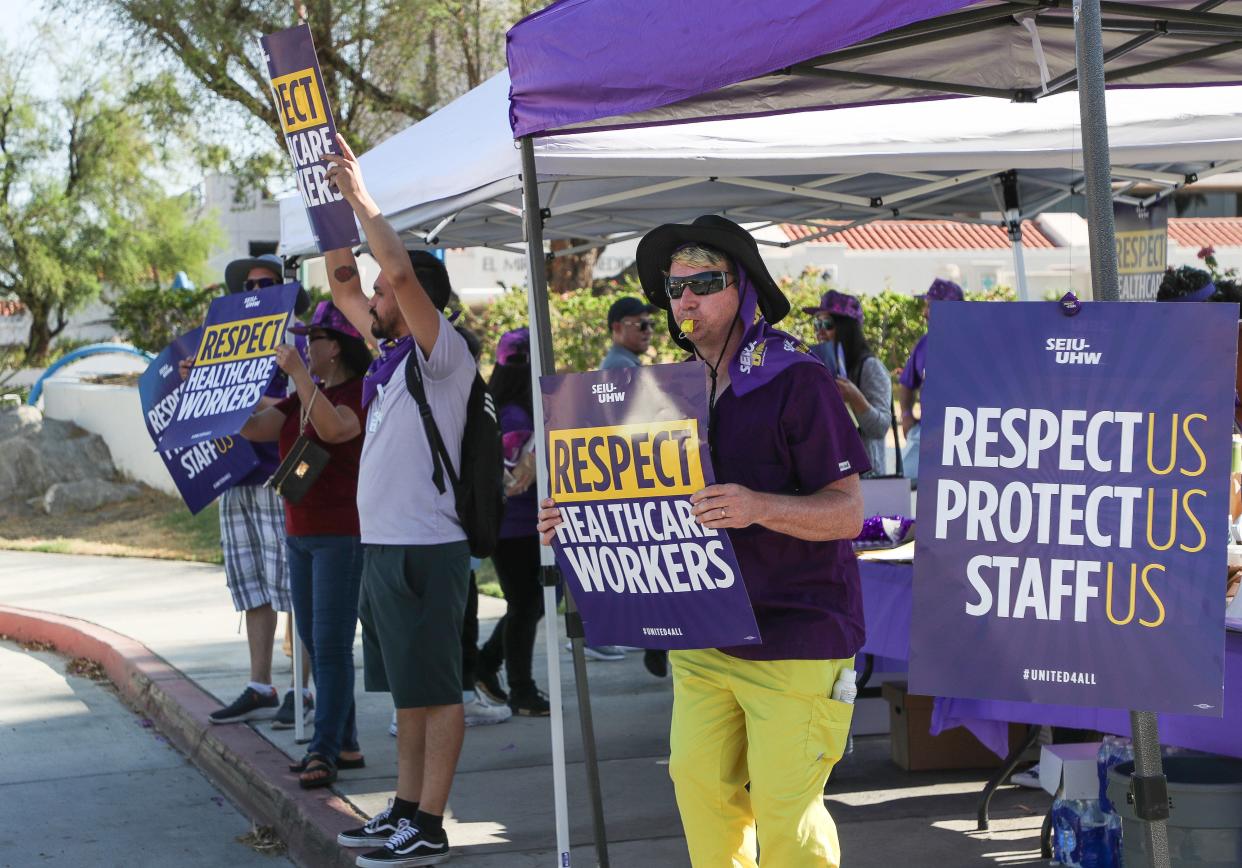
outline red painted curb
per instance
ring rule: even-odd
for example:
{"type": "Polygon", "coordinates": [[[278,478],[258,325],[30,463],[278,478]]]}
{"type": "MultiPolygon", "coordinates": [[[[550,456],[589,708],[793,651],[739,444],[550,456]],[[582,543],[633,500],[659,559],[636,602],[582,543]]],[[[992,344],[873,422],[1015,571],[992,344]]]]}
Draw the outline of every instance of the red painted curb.
{"type": "Polygon", "coordinates": [[[0,606],[0,632],[20,641],[37,641],[53,643],[56,651],[71,657],[85,657],[99,663],[127,703],[153,721],[157,729],[253,819],[274,827],[288,847],[290,857],[303,866],[353,866],[356,854],[336,844],[337,832],[359,824],[361,818],[348,803],[328,790],[301,790],[296,776],[288,771],[289,757],[247,725],[211,725],[207,716],[221,706],[217,700],[141,643],[91,622],[45,612],[0,606]]]}

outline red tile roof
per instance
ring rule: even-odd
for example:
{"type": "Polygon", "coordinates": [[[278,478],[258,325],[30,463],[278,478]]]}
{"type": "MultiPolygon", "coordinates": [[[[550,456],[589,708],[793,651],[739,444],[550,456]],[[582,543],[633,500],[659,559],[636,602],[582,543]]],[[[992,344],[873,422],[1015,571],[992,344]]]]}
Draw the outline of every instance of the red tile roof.
{"type": "Polygon", "coordinates": [[[1169,218],[1169,240],[1178,247],[1199,248],[1207,246],[1220,247],[1235,247],[1242,246],[1242,217],[1219,217],[1215,218],[1169,218]]]}
{"type": "MultiPolygon", "coordinates": [[[[908,220],[881,220],[859,226],[817,239],[811,243],[839,243],[856,250],[943,249],[1009,249],[1010,243],[1006,230],[1001,227],[945,220],[912,221],[908,220]]],[[[1032,220],[1022,223],[1023,243],[1024,248],[1052,248],[1056,246],[1032,220]]],[[[814,234],[820,230],[802,225],[782,224],[781,228],[790,240],[797,240],[814,234]]],[[[826,225],[846,225],[845,221],[821,221],[826,225]]]]}
{"type": "Polygon", "coordinates": [[[8,300],[0,299],[0,317],[19,316],[25,313],[26,309],[24,305],[19,301],[15,300],[8,300]]]}

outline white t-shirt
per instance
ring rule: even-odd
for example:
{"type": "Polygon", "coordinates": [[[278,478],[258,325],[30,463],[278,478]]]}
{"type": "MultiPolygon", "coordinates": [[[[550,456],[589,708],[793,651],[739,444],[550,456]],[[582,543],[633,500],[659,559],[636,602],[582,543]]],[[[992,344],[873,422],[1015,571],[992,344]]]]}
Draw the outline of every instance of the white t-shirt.
{"type": "Polygon", "coordinates": [[[421,364],[427,400],[452,461],[453,470],[460,475],[461,446],[469,394],[477,368],[464,339],[441,314],[439,334],[428,359],[416,344],[369,403],[356,492],[362,543],[394,545],[425,545],[461,541],[467,539],[456,514],[455,500],[447,469],[444,473],[445,493],[438,493],[432,478],[431,451],[417,403],[406,386],[406,364],[421,364]]]}

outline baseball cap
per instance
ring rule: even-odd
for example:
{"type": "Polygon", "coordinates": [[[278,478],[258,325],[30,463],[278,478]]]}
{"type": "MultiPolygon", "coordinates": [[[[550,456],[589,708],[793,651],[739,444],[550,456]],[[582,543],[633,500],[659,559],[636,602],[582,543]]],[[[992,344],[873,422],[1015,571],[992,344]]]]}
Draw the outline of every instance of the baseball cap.
{"type": "Polygon", "coordinates": [[[627,296],[618,299],[610,306],[607,317],[607,322],[609,326],[627,317],[631,316],[654,313],[656,309],[653,305],[648,304],[635,297],[627,296]]]}

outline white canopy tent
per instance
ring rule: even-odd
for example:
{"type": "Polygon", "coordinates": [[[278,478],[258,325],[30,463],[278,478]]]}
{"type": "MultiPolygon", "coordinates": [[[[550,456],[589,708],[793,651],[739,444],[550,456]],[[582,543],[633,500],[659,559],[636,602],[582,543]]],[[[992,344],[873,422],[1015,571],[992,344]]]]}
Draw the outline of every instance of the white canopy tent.
{"type": "MultiPolygon", "coordinates": [[[[582,238],[591,246],[637,237],[654,225],[717,211],[749,224],[801,223],[819,230],[785,244],[794,246],[847,228],[819,222],[825,218],[860,223],[889,218],[947,218],[1006,225],[1015,235],[1021,219],[1052,208],[1082,189],[1078,102],[1072,92],[1027,106],[980,98],[914,103],[554,136],[535,140],[545,238],[582,238]]],[[[485,246],[522,251],[521,160],[508,123],[508,75],[504,71],[425,120],[388,139],[361,157],[372,195],[410,246],[485,246]]],[[[1242,168],[1242,87],[1108,92],[1115,199],[1148,204],[1196,181],[1242,168]]],[[[302,257],[316,251],[299,197],[281,199],[281,253],[302,257]]]]}

